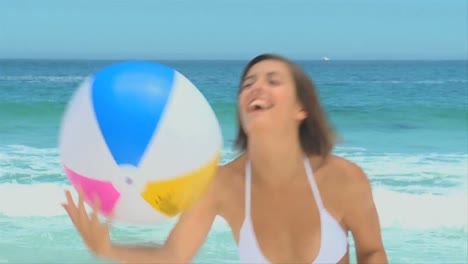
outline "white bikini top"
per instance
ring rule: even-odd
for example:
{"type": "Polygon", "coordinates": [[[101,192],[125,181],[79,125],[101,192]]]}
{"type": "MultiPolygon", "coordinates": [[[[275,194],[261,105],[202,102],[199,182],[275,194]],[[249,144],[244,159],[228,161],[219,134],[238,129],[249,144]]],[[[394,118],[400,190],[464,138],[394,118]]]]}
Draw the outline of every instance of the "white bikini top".
{"type": "MultiPolygon", "coordinates": [[[[328,212],[324,206],[316,183],[314,177],[311,166],[307,157],[304,157],[304,163],[308,179],[312,189],[314,197],[318,207],[319,211],[321,227],[321,240],[319,252],[312,263],[336,263],[344,257],[348,249],[348,243],[347,236],[339,224],[328,212]]],[[[263,254],[256,239],[255,233],[251,219],[250,209],[251,193],[251,171],[250,162],[247,161],[245,172],[245,218],[240,231],[238,252],[241,263],[270,263],[263,254]]]]}

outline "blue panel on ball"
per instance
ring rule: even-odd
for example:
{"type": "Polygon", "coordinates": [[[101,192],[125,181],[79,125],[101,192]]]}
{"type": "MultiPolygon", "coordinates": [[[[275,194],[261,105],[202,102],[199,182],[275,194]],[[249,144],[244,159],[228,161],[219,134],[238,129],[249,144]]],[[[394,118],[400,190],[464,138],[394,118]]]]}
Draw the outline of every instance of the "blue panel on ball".
{"type": "Polygon", "coordinates": [[[175,74],[174,70],[163,65],[146,62],[125,62],[109,66],[97,72],[92,83],[92,101],[99,128],[109,149],[117,164],[124,164],[137,166],[154,134],[170,96],[175,74]]]}

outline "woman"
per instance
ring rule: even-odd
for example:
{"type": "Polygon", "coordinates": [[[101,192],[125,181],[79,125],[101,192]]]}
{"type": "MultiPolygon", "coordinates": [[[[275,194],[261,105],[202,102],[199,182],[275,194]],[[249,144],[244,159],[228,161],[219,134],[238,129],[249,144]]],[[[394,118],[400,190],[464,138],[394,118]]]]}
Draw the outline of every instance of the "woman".
{"type": "MultiPolygon", "coordinates": [[[[240,124],[236,144],[242,151],[242,155],[228,164],[219,167],[211,185],[200,199],[182,215],[164,244],[158,247],[118,245],[110,241],[107,223],[100,223],[95,213],[89,218],[84,208],[82,194],[76,208],[69,192],[66,193],[68,202],[64,206],[76,228],[91,252],[100,257],[124,262],[139,263],[185,263],[190,262],[204,242],[216,216],[222,216],[230,226],[239,248],[240,260],[245,263],[349,263],[347,237],[348,231],[352,233],[355,241],[358,263],[388,263],[382,242],[379,220],[373,200],[370,183],[363,171],[354,163],[331,154],[335,138],[321,108],[313,84],[298,66],[282,57],[266,53],[256,57],[247,65],[242,75],[238,96],[238,114],[240,124]]],[[[99,208],[97,200],[94,211],[99,208]]]]}

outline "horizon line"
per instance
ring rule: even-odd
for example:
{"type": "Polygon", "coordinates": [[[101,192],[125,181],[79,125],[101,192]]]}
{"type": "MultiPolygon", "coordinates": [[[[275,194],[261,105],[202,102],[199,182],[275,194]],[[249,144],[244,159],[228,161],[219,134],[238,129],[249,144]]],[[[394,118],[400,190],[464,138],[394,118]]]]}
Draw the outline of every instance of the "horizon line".
{"type": "MultiPolygon", "coordinates": [[[[69,60],[78,61],[208,61],[206,62],[214,61],[212,62],[220,61],[243,62],[251,60],[254,57],[250,58],[241,59],[239,58],[189,58],[185,59],[179,58],[130,58],[132,57],[126,58],[75,58],[71,57],[67,58],[23,58],[19,57],[15,58],[4,58],[0,57],[0,61],[16,60],[33,61],[37,61],[41,60],[46,61],[71,61],[69,60]]],[[[468,61],[468,58],[416,58],[412,59],[394,58],[377,58],[355,59],[333,59],[325,60],[322,58],[311,58],[299,59],[294,56],[290,56],[285,58],[287,58],[293,61],[320,61],[324,62],[343,61],[468,61]]]]}

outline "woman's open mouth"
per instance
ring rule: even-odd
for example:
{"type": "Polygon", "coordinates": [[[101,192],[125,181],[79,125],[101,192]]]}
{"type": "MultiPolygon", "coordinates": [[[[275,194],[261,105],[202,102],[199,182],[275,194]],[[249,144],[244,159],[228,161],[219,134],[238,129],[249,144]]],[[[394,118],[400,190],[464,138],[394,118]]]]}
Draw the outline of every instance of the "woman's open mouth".
{"type": "Polygon", "coordinates": [[[249,104],[248,108],[248,112],[253,112],[262,111],[270,109],[273,105],[267,101],[263,99],[255,99],[249,104]]]}

